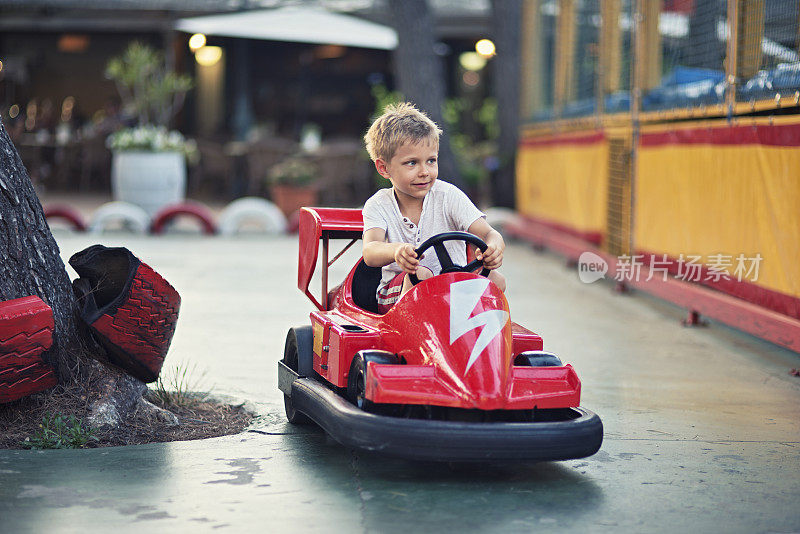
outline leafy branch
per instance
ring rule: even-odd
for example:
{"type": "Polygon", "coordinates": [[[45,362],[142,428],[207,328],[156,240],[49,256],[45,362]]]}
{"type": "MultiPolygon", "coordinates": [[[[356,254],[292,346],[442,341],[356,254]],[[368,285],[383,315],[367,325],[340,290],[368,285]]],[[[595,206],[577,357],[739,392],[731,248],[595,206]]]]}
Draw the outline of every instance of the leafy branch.
{"type": "Polygon", "coordinates": [[[194,86],[192,78],[187,75],[175,73],[167,68],[163,54],[152,48],[139,42],[132,42],[123,54],[110,60],[106,69],[106,76],[115,82],[121,97],[127,106],[136,114],[139,124],[156,124],[166,127],[183,105],[186,93],[194,86]]]}

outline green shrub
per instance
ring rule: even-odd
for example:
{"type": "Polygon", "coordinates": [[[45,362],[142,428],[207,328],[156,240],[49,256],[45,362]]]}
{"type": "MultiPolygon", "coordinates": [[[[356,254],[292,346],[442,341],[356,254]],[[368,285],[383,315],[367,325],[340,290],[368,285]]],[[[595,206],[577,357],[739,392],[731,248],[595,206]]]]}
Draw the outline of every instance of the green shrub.
{"type": "Polygon", "coordinates": [[[81,420],[73,415],[67,417],[60,414],[49,414],[44,416],[38,430],[30,437],[25,439],[22,445],[27,448],[36,449],[72,449],[85,447],[89,442],[99,440],[95,435],[95,430],[89,426],[85,426],[81,420]]]}
{"type": "Polygon", "coordinates": [[[125,106],[136,114],[140,125],[153,124],[167,127],[171,119],[182,108],[186,93],[195,86],[192,78],[184,74],[177,74],[169,69],[162,53],[147,45],[134,41],[128,47],[122,55],[112,58],[106,67],[106,77],[115,82],[125,106]]]}

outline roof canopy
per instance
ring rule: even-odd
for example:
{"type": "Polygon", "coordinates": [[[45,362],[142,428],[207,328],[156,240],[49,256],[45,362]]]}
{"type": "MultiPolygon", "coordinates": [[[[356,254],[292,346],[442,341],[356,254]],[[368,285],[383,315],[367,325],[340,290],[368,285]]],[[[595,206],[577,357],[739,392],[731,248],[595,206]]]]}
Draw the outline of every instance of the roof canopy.
{"type": "Polygon", "coordinates": [[[186,18],[176,21],[175,28],[180,31],[191,33],[202,33],[207,35],[308,43],[333,44],[356,47],[392,50],[397,46],[397,36],[395,31],[388,27],[351,16],[326,11],[322,9],[303,7],[287,7],[278,9],[243,11],[235,13],[186,18]]]}

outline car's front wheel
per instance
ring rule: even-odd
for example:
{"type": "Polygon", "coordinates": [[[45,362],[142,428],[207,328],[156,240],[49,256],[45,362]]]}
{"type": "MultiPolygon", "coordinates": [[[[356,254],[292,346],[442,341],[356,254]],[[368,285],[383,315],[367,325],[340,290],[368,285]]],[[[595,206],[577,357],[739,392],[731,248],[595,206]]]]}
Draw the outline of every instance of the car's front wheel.
{"type": "Polygon", "coordinates": [[[347,398],[355,405],[359,408],[365,411],[372,412],[376,411],[376,405],[366,398],[366,380],[368,369],[367,363],[371,361],[380,364],[399,364],[400,362],[397,355],[384,351],[376,350],[364,350],[357,353],[352,360],[348,376],[347,391],[347,398]]]}
{"type": "Polygon", "coordinates": [[[515,357],[514,364],[519,366],[542,367],[560,367],[564,365],[558,357],[551,353],[543,351],[527,351],[519,354],[515,357]]]}

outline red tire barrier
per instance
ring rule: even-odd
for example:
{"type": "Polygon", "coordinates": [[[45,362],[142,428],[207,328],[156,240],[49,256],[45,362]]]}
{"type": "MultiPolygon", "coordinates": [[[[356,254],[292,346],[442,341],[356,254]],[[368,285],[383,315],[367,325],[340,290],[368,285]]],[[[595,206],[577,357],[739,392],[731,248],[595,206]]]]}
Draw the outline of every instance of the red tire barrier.
{"type": "Polygon", "coordinates": [[[300,218],[300,210],[297,210],[291,214],[287,219],[287,232],[291,234],[295,234],[299,232],[300,218]]]}
{"type": "Polygon", "coordinates": [[[165,224],[178,216],[185,215],[197,219],[201,224],[203,228],[203,233],[207,235],[212,235],[217,233],[217,229],[215,224],[213,215],[209,209],[202,204],[194,202],[188,202],[170,205],[162,209],[154,216],[151,228],[152,234],[159,234],[163,233],[165,224]]]}
{"type": "Polygon", "coordinates": [[[58,205],[53,206],[46,206],[43,208],[45,219],[59,219],[64,220],[70,224],[74,230],[82,232],[87,230],[87,225],[80,213],[68,206],[58,205]]]}
{"type": "Polygon", "coordinates": [[[73,284],[83,319],[106,351],[107,362],[118,367],[145,382],[152,382],[157,379],[175,331],[181,300],[176,290],[163,278],[124,247],[108,248],[101,245],[94,245],[72,256],[69,262],[80,276],[73,284]]]}
{"type": "Polygon", "coordinates": [[[54,322],[51,308],[35,295],[0,303],[0,403],[10,402],[34,393],[48,389],[56,384],[57,380],[52,368],[40,356],[52,346],[52,336],[54,322]]]}

